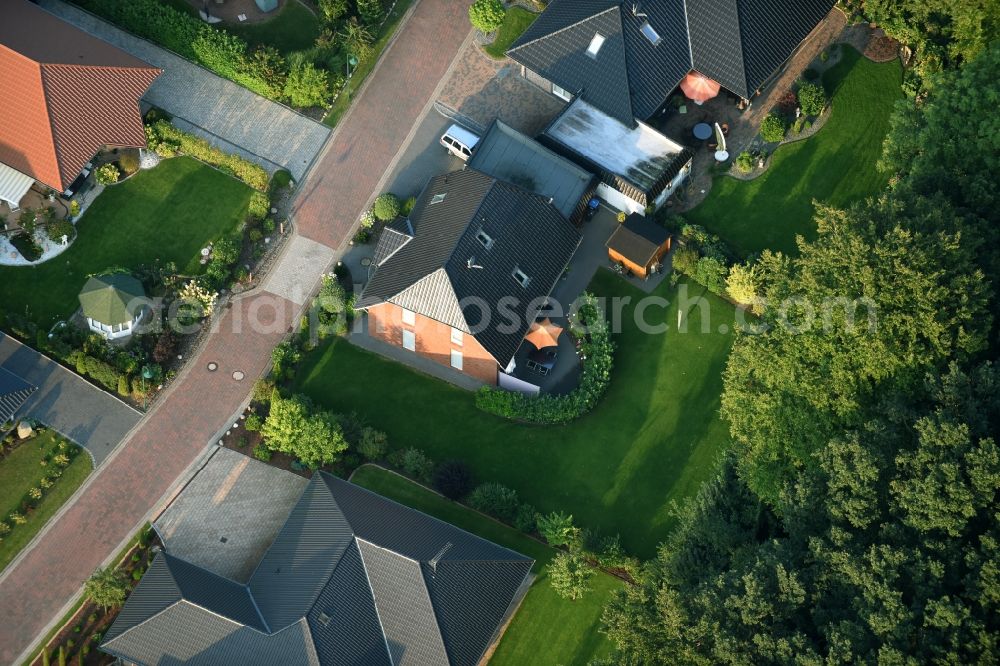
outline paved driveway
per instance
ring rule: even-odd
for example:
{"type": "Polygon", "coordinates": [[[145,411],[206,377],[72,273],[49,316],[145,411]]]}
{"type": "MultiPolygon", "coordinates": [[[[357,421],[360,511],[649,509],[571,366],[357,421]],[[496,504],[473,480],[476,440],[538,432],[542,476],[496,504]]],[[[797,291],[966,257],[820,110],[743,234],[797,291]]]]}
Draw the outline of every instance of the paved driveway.
{"type": "Polygon", "coordinates": [[[99,466],[132,428],[140,421],[141,414],[114,397],[91,384],[65,368],[5,335],[0,334],[0,366],[23,378],[38,388],[18,414],[36,419],[87,448],[94,458],[95,466],[99,466]]]}
{"type": "Polygon", "coordinates": [[[59,0],[39,0],[40,6],[84,30],[163,70],[144,97],[146,101],[183,120],[177,125],[188,131],[195,131],[229,152],[235,145],[247,157],[257,157],[272,172],[275,164],[288,169],[298,181],[302,178],[329,135],[330,129],[283,106],[267,100],[168,51],[130,34],[82,10],[59,0]]]}

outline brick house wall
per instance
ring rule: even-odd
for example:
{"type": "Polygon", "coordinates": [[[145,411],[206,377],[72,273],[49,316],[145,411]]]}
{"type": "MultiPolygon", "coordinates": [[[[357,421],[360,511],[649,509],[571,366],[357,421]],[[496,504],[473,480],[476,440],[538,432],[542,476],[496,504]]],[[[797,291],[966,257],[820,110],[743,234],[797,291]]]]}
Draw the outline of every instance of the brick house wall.
{"type": "Polygon", "coordinates": [[[368,308],[368,334],[390,345],[402,348],[404,331],[411,331],[414,335],[415,353],[447,367],[452,367],[452,351],[460,351],[462,358],[462,372],[490,385],[497,385],[498,364],[473,336],[466,334],[461,335],[461,344],[452,341],[452,327],[417,313],[413,313],[413,324],[403,323],[403,308],[393,303],[384,303],[368,308]]]}

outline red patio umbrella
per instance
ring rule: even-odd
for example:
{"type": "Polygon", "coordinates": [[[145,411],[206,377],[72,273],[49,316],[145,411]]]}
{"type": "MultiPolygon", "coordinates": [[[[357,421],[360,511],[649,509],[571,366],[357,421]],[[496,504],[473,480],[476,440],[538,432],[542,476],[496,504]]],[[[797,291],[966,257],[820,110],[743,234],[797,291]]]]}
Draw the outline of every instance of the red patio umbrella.
{"type": "Polygon", "coordinates": [[[686,96],[697,104],[701,104],[704,102],[713,98],[719,94],[721,88],[720,84],[705,76],[692,70],[680,83],[680,87],[686,96]]]}
{"type": "Polygon", "coordinates": [[[546,318],[539,322],[533,322],[525,339],[538,349],[542,349],[558,345],[558,337],[562,333],[563,329],[551,322],[550,318],[546,318]]]}

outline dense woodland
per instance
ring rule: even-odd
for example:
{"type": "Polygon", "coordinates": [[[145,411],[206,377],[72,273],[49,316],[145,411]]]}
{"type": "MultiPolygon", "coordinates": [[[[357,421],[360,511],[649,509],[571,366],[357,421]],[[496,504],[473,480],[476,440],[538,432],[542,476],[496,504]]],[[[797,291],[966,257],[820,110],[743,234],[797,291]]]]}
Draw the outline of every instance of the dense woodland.
{"type": "MultiPolygon", "coordinates": [[[[605,611],[604,626],[621,651],[613,663],[1000,664],[1000,455],[995,438],[1000,429],[997,292],[1000,287],[1000,117],[1000,43],[996,39],[999,2],[967,0],[867,1],[865,13],[913,48],[920,64],[910,76],[911,93],[896,112],[879,167],[891,174],[890,187],[876,200],[856,203],[850,210],[817,209],[818,239],[800,243],[797,258],[765,253],[759,262],[769,303],[794,297],[818,305],[833,297],[860,301],[875,311],[877,325],[872,329],[863,306],[851,327],[844,308],[832,310],[828,325],[782,327],[778,309],[769,305],[762,316],[765,332],[738,334],[724,377],[723,408],[734,442],[717,475],[681,512],[680,525],[646,569],[640,585],[623,590],[605,611]]],[[[789,310],[791,322],[804,321],[804,306],[789,310]]]]}

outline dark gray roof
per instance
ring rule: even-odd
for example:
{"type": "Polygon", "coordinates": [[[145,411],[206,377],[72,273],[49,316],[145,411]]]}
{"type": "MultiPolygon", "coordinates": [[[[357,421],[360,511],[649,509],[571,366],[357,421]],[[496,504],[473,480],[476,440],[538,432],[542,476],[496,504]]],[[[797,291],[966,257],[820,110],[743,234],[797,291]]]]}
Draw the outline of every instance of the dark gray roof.
{"type": "Polygon", "coordinates": [[[624,222],[616,227],[606,244],[610,248],[643,267],[655,256],[661,246],[666,242],[670,235],[666,229],[638,213],[631,213],[624,222]]]}
{"type": "Polygon", "coordinates": [[[534,563],[530,559],[325,473],[318,471],[246,587],[164,553],[158,556],[127,602],[101,645],[107,653],[142,664],[185,663],[387,664],[449,664],[473,666],[477,664],[534,563]]]}
{"type": "Polygon", "coordinates": [[[540,196],[551,199],[554,206],[568,219],[572,218],[581,201],[590,191],[595,176],[525,135],[520,133],[499,120],[495,120],[486,134],[477,145],[474,153],[468,164],[472,168],[499,179],[516,184],[540,196]]]}
{"type": "Polygon", "coordinates": [[[511,184],[471,169],[433,177],[418,198],[409,219],[415,237],[382,263],[364,290],[358,307],[364,308],[388,301],[472,334],[502,367],[507,365],[520,344],[541,302],[551,291],[581,240],[578,231],[546,199],[511,184]],[[511,308],[520,319],[510,327],[501,305],[513,297],[517,303],[511,308]],[[529,277],[528,286],[522,286],[513,276],[516,268],[529,277]],[[487,249],[476,236],[482,231],[493,240],[487,249]]]}
{"type": "Polygon", "coordinates": [[[764,83],[835,4],[835,0],[594,0],[553,0],[535,23],[526,30],[508,52],[511,58],[625,123],[651,116],[691,69],[700,72],[747,99],[764,83]],[[586,53],[595,32],[607,39],[594,58],[586,53]],[[643,34],[642,28],[647,21],[660,38],[656,45],[643,34]]]}
{"type": "Polygon", "coordinates": [[[0,367],[0,425],[12,419],[15,414],[37,388],[16,375],[0,367]]]}

